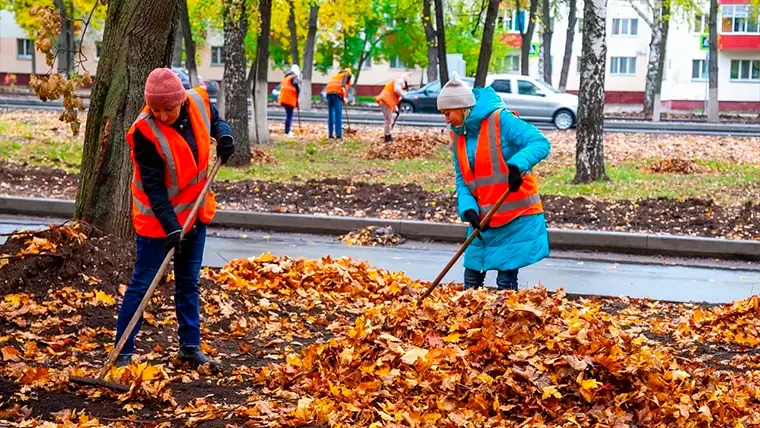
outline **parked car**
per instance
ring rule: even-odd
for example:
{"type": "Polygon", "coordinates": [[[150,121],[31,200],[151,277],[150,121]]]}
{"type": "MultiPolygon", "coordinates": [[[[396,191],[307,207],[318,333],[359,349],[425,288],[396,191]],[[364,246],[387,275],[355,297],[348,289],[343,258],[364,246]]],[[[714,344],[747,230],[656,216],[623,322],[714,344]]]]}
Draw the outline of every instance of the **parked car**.
{"type": "Polygon", "coordinates": [[[557,129],[564,130],[573,127],[576,123],[578,103],[578,97],[572,94],[564,93],[541,80],[526,76],[513,74],[496,74],[486,76],[486,86],[491,86],[500,96],[508,108],[517,112],[522,119],[533,122],[552,122],[557,129]]]}
{"type": "MultiPolygon", "coordinates": [[[[421,113],[438,113],[437,104],[437,99],[441,89],[440,80],[435,80],[416,90],[411,90],[406,92],[406,96],[401,101],[399,107],[400,111],[404,113],[410,113],[414,112],[421,113]]],[[[474,85],[474,78],[464,77],[461,79],[471,87],[474,85]]]]}
{"type": "MultiPolygon", "coordinates": [[[[217,81],[211,80],[205,80],[200,75],[198,76],[199,82],[198,86],[203,88],[207,91],[212,105],[216,105],[218,100],[219,85],[217,81]]],[[[186,69],[177,67],[172,67],[172,69],[177,75],[180,79],[185,89],[190,89],[190,80],[188,71],[186,69]]]]}

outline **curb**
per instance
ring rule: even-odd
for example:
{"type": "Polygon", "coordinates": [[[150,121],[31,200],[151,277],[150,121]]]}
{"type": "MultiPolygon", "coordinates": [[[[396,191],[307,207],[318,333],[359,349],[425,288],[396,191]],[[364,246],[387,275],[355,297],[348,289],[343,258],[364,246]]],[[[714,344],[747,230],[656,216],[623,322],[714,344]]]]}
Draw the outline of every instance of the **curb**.
{"type": "MultiPolygon", "coordinates": [[[[731,240],[684,236],[560,229],[549,229],[550,248],[558,250],[578,250],[659,256],[729,259],[753,261],[760,260],[760,241],[742,240],[731,240]]],[[[466,236],[466,225],[460,224],[419,221],[295,214],[268,213],[219,209],[213,223],[220,227],[268,230],[280,232],[337,235],[368,226],[391,226],[401,235],[412,240],[429,240],[454,243],[462,243],[466,236]]],[[[4,214],[52,217],[72,217],[74,210],[74,201],[66,200],[8,197],[0,197],[0,213],[4,214]]]]}

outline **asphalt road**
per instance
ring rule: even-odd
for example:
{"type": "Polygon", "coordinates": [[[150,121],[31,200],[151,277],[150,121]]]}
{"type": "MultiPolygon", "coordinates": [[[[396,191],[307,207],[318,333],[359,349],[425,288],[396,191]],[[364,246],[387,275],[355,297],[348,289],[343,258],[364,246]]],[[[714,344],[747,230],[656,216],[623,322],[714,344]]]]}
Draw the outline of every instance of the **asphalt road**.
{"type": "MultiPolygon", "coordinates": [[[[734,124],[730,123],[710,124],[703,122],[669,121],[655,122],[633,119],[615,119],[607,118],[604,127],[605,132],[615,132],[632,133],[641,132],[663,134],[742,136],[760,136],[760,124],[734,124]]],[[[430,114],[411,113],[400,115],[396,126],[429,127],[445,127],[443,116],[438,114],[430,114]]],[[[62,110],[60,102],[43,102],[39,100],[4,97],[0,97],[0,108],[21,109],[62,110]]],[[[371,110],[348,107],[348,119],[344,118],[344,127],[349,124],[376,125],[383,124],[382,114],[377,110],[371,110]]],[[[300,112],[302,122],[327,122],[327,110],[313,110],[300,112]]],[[[284,120],[285,114],[283,109],[271,106],[268,111],[268,119],[273,120],[284,120]]],[[[550,123],[533,122],[538,128],[544,130],[553,130],[557,129],[550,123]]]]}
{"type": "MultiPolygon", "coordinates": [[[[694,263],[686,261],[683,265],[664,265],[664,260],[620,255],[564,253],[555,251],[551,257],[535,265],[522,269],[519,278],[521,288],[541,284],[550,289],[563,288],[569,293],[614,296],[647,297],[660,300],[723,303],[745,298],[760,292],[760,271],[738,263],[702,262],[694,263]]],[[[335,258],[347,256],[357,260],[364,260],[383,269],[406,272],[412,278],[432,281],[456,251],[457,245],[411,242],[395,247],[366,247],[348,246],[338,241],[334,237],[292,234],[274,234],[216,229],[212,229],[208,238],[203,263],[213,267],[221,267],[230,259],[257,256],[268,251],[275,255],[314,259],[329,255],[335,258]]],[[[23,228],[37,229],[57,221],[5,216],[0,216],[0,234],[7,233],[23,228]]],[[[460,282],[463,274],[461,259],[444,280],[460,282]]],[[[487,278],[486,285],[493,285],[496,279],[492,271],[487,278]]]]}

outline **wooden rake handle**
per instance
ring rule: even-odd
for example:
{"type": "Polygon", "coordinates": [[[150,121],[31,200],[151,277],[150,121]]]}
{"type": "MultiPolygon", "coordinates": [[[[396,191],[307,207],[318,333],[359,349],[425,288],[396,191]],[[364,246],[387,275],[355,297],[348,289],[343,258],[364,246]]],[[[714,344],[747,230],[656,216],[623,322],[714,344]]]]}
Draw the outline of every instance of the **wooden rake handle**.
{"type": "MultiPolygon", "coordinates": [[[[152,296],[157,286],[164,274],[175,252],[175,248],[172,248],[166,255],[159,269],[153,279],[141,302],[120,339],[109,355],[107,361],[101,369],[98,375],[98,379],[103,380],[108,372],[109,368],[115,361],[142,315],[152,296]]],[[[186,220],[181,233],[181,240],[188,233],[193,224],[193,221],[199,209],[201,204],[205,202],[205,197],[209,190],[211,184],[221,166],[221,159],[217,158],[210,175],[197,199],[194,203],[190,213],[186,220]]]]}
{"type": "Polygon", "coordinates": [[[426,297],[430,295],[462,255],[475,238],[479,236],[480,230],[488,224],[493,216],[498,211],[502,204],[511,193],[508,188],[492,207],[487,214],[481,221],[480,225],[480,229],[476,229],[474,231],[460,247],[454,256],[442,270],[433,282],[419,298],[417,304],[421,304],[426,297]]]}

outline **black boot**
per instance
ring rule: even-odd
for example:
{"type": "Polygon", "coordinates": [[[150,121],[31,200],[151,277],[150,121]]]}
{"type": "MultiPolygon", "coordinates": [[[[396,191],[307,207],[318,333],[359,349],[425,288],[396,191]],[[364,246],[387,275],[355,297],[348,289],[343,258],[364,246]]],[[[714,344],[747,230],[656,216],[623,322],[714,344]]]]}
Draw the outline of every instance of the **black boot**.
{"type": "Polygon", "coordinates": [[[206,363],[210,365],[213,370],[221,370],[222,366],[220,362],[215,360],[210,359],[201,352],[199,347],[185,347],[180,349],[178,356],[179,361],[183,363],[187,363],[194,368],[196,368],[206,363]]]}
{"type": "Polygon", "coordinates": [[[385,135],[384,138],[384,142],[386,142],[387,143],[392,141],[391,136],[389,135],[385,135]]]}
{"type": "Polygon", "coordinates": [[[132,356],[130,355],[119,355],[114,363],[114,364],[116,368],[128,366],[131,364],[131,360],[132,356]]]}

